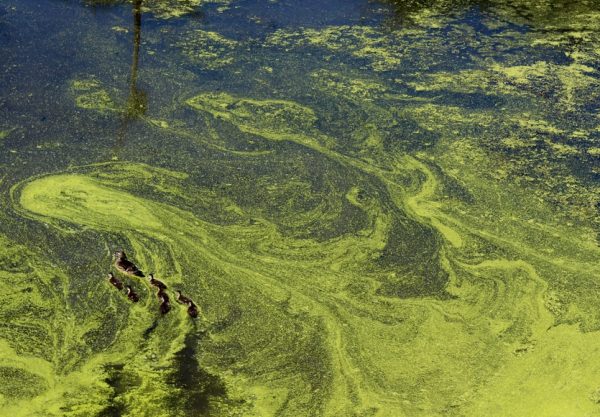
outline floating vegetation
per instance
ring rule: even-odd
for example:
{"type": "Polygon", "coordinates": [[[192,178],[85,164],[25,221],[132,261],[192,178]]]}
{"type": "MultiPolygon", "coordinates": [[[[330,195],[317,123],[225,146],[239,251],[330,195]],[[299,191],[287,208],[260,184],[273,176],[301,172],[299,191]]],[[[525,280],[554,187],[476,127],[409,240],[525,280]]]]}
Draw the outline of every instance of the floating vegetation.
{"type": "Polygon", "coordinates": [[[271,35],[266,39],[267,45],[280,47],[287,50],[309,46],[321,47],[335,53],[350,54],[358,58],[364,58],[369,60],[373,69],[379,71],[390,70],[399,67],[405,53],[401,44],[394,45],[393,40],[384,35],[375,28],[363,26],[333,26],[322,29],[305,29],[297,32],[284,29],[279,30],[271,35]]]}
{"type": "Polygon", "coordinates": [[[259,100],[248,98],[239,98],[226,93],[206,93],[194,97],[186,101],[188,105],[195,109],[207,112],[218,118],[222,118],[234,124],[243,131],[260,135],[276,140],[285,140],[287,135],[302,134],[306,129],[310,130],[316,120],[316,116],[311,109],[291,101],[265,99],[267,100],[259,100]]]}
{"type": "Polygon", "coordinates": [[[345,98],[349,98],[365,100],[373,100],[382,96],[387,90],[386,86],[373,79],[350,78],[342,73],[328,71],[324,69],[320,69],[310,74],[313,79],[316,86],[329,93],[345,98]]]}
{"type": "Polygon", "coordinates": [[[185,55],[194,62],[201,64],[204,68],[212,70],[219,69],[232,64],[235,59],[235,54],[238,42],[227,38],[215,32],[200,30],[195,30],[185,35],[177,44],[185,55]]]}
{"type": "MultiPolygon", "coordinates": [[[[13,416],[275,416],[545,416],[598,414],[600,363],[593,358],[600,345],[600,215],[597,21],[593,6],[563,2],[491,2],[483,12],[468,2],[387,2],[390,6],[358,24],[332,19],[324,26],[272,24],[272,32],[255,34],[257,23],[247,23],[249,5],[240,5],[251,37],[234,25],[221,32],[214,20],[148,27],[156,54],[141,60],[130,83],[144,89],[144,108],[123,123],[117,105],[127,79],[87,69],[66,74],[64,101],[58,111],[72,111],[72,126],[62,124],[59,131],[26,131],[42,143],[59,136],[63,146],[52,148],[26,143],[0,167],[0,278],[10,291],[0,310],[0,379],[0,407],[13,416]],[[102,277],[116,247],[128,248],[116,257],[119,276],[102,277]],[[97,138],[112,138],[109,151],[97,138]],[[155,40],[168,37],[169,49],[155,40]]],[[[199,2],[144,4],[158,18],[193,12],[199,2]]],[[[224,12],[216,20],[237,19],[224,12]]],[[[107,29],[124,25],[112,19],[107,29]]]]}
{"type": "Polygon", "coordinates": [[[183,17],[187,15],[197,13],[202,6],[206,4],[220,4],[222,8],[228,6],[236,0],[147,0],[143,1],[139,0],[84,0],[84,3],[93,7],[100,7],[113,6],[127,3],[138,4],[142,12],[150,14],[158,19],[175,19],[183,17]]]}
{"type": "Polygon", "coordinates": [[[160,19],[172,19],[181,17],[194,12],[205,2],[202,0],[149,0],[151,1],[142,2],[142,12],[149,13],[160,19]]]}
{"type": "Polygon", "coordinates": [[[103,88],[101,82],[93,77],[88,79],[76,79],[71,82],[71,90],[74,97],[76,105],[82,109],[95,110],[99,112],[107,112],[118,111],[117,107],[107,90],[103,88]]]}

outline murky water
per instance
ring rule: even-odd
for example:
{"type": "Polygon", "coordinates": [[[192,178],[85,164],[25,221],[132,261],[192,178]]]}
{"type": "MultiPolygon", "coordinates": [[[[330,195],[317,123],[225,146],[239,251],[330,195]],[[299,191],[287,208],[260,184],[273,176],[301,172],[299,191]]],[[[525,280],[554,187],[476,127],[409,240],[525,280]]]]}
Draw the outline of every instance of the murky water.
{"type": "Polygon", "coordinates": [[[453,2],[237,0],[42,1],[1,0],[0,11],[0,276],[4,291],[0,311],[0,416],[487,416],[600,416],[600,77],[600,1],[473,1],[453,2]],[[111,254],[121,248],[137,266],[166,283],[172,310],[161,316],[156,292],[147,279],[117,273],[111,254]],[[141,297],[135,304],[105,279],[110,270],[141,297]],[[201,313],[195,320],[175,301],[177,288],[194,301],[201,313]]]}

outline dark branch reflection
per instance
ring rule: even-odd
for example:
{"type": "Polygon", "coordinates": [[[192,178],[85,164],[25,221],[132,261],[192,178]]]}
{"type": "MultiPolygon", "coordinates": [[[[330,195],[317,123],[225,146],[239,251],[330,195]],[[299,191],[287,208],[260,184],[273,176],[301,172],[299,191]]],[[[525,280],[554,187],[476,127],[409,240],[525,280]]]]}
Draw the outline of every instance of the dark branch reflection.
{"type": "Polygon", "coordinates": [[[139,62],[139,57],[141,41],[141,32],[142,14],[141,9],[143,0],[133,0],[133,23],[134,21],[132,60],[131,64],[129,84],[129,91],[120,126],[118,130],[117,137],[116,150],[122,148],[125,142],[125,137],[129,124],[144,115],[147,110],[147,93],[137,86],[139,62]]]}

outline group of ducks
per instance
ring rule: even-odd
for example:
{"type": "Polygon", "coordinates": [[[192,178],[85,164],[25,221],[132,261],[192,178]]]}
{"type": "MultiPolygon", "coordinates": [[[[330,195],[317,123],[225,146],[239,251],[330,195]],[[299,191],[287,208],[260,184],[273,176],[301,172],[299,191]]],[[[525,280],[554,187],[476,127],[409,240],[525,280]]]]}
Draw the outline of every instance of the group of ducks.
{"type": "MultiPolygon", "coordinates": [[[[117,270],[128,275],[140,277],[146,277],[143,273],[135,264],[128,260],[124,251],[118,251],[114,253],[115,261],[114,265],[117,270]]],[[[162,282],[154,278],[153,274],[148,275],[150,285],[157,288],[157,297],[160,302],[160,311],[163,315],[169,312],[171,308],[170,299],[166,292],[167,286],[162,282]]],[[[128,299],[133,302],[139,302],[139,295],[134,291],[130,285],[125,285],[119,280],[115,276],[111,271],[107,277],[110,284],[121,291],[125,288],[128,299]]],[[[199,313],[198,309],[194,302],[189,298],[185,296],[178,290],[176,290],[177,297],[176,298],[177,302],[188,306],[187,312],[192,318],[196,318],[199,313]]]]}

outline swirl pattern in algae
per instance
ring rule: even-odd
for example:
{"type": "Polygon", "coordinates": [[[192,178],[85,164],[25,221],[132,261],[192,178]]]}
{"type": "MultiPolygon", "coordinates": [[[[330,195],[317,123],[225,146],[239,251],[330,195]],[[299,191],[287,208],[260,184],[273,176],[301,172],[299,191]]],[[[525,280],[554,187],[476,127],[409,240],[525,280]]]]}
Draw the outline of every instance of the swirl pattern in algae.
{"type": "MultiPolygon", "coordinates": [[[[566,21],[532,21],[548,30],[529,32],[508,22],[512,8],[501,8],[481,19],[491,33],[428,12],[413,16],[414,25],[399,31],[348,25],[296,30],[275,30],[258,43],[192,28],[189,37],[165,30],[184,60],[230,76],[231,89],[209,78],[201,86],[189,73],[174,71],[180,90],[154,96],[161,104],[129,115],[148,139],[121,143],[122,153],[91,142],[77,148],[82,161],[59,157],[37,175],[1,166],[0,279],[8,290],[0,307],[0,414],[14,416],[462,416],[600,416],[600,321],[597,169],[599,123],[593,106],[598,96],[598,30],[584,30],[575,23],[586,16],[575,9],[566,21]],[[180,306],[161,317],[155,295],[146,281],[124,277],[140,293],[140,303],[132,304],[104,280],[112,251],[122,246],[141,268],[192,297],[202,310],[201,320],[191,320],[180,306]],[[455,60],[455,51],[474,50],[469,59],[455,60]],[[202,56],[202,47],[217,44],[202,56]]],[[[117,89],[106,76],[78,74],[66,83],[69,102],[97,123],[122,116],[117,89]]],[[[12,146],[21,128],[7,123],[0,146],[12,146]]],[[[147,76],[171,69],[168,57],[147,76]]],[[[43,144],[55,156],[63,152],[43,144]]]]}
{"type": "Polygon", "coordinates": [[[337,152],[333,140],[315,129],[312,111],[295,103],[238,98],[222,93],[198,95],[187,102],[192,108],[222,117],[242,130],[269,140],[289,140],[327,159],[335,172],[320,185],[330,187],[322,205],[308,209],[293,204],[296,200],[311,201],[313,172],[299,172],[295,178],[278,178],[276,184],[256,184],[253,191],[265,199],[285,199],[287,206],[241,202],[189,183],[186,174],[126,162],[86,166],[61,173],[34,178],[12,187],[13,204],[20,214],[59,229],[65,238],[88,230],[121,236],[139,264],[189,292],[202,307],[206,320],[198,325],[188,320],[183,310],[159,319],[153,294],[146,288],[140,304],[132,307],[98,278],[76,283],[49,265],[19,261],[31,256],[24,247],[4,256],[4,269],[15,268],[9,275],[14,281],[33,273],[27,298],[43,313],[22,315],[30,306],[19,304],[5,312],[20,316],[27,334],[15,348],[4,344],[5,372],[22,372],[20,380],[33,382],[7,388],[4,393],[25,399],[13,408],[16,415],[44,410],[48,414],[80,415],[118,411],[124,415],[186,415],[197,409],[213,415],[408,415],[458,409],[471,415],[511,413],[553,415],[557,409],[591,412],[597,407],[590,398],[599,387],[595,379],[600,364],[586,360],[600,348],[598,332],[582,333],[573,322],[585,319],[589,329],[597,328],[597,313],[587,310],[586,294],[557,295],[549,289],[577,280],[582,291],[597,278],[599,250],[592,235],[583,228],[552,222],[552,207],[527,198],[523,189],[487,180],[481,173],[489,163],[482,151],[456,141],[438,156],[401,156],[386,168],[337,152]],[[195,210],[176,207],[179,199],[188,207],[218,207],[230,214],[226,219],[207,219],[195,210]],[[461,179],[468,193],[439,169],[462,165],[461,179]],[[514,402],[514,390],[527,392],[526,400],[514,402]],[[553,401],[540,405],[548,389],[553,389],[553,401]],[[562,297],[580,297],[566,310],[562,297]],[[85,307],[82,300],[68,300],[75,294],[87,294],[85,307]],[[48,346],[54,346],[54,357],[47,357],[48,346]],[[300,231],[323,229],[308,236],[300,231]],[[349,224],[340,223],[340,218],[355,219],[349,224]],[[494,215],[480,214],[493,207],[494,215]]]}

